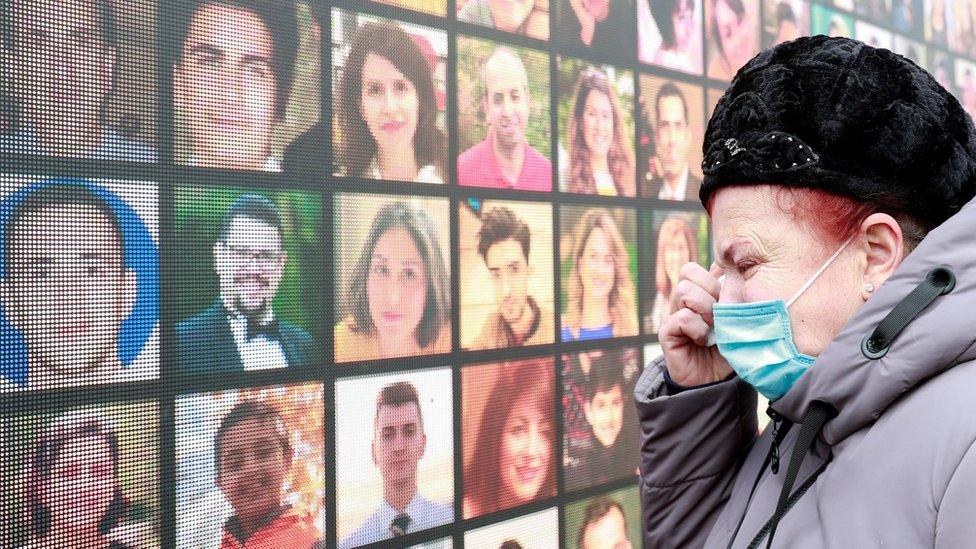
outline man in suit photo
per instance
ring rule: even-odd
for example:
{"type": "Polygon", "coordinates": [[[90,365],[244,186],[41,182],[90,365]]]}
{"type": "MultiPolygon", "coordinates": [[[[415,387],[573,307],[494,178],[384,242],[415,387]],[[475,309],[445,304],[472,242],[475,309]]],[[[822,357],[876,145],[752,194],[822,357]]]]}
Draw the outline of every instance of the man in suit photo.
{"type": "Polygon", "coordinates": [[[225,212],[218,237],[212,248],[214,268],[219,280],[219,294],[210,307],[177,325],[177,358],[180,370],[185,373],[205,373],[217,371],[250,371],[313,364],[316,353],[312,336],[306,331],[276,317],[272,303],[282,278],[287,258],[284,248],[281,216],[276,205],[266,197],[247,193],[237,198],[225,212]]]}
{"type": "Polygon", "coordinates": [[[654,102],[654,127],[655,155],[650,161],[642,192],[643,196],[655,196],[661,200],[697,200],[701,179],[692,173],[690,167],[690,157],[694,140],[690,123],[688,102],[682,90],[672,82],[666,82],[657,93],[654,102]]]}

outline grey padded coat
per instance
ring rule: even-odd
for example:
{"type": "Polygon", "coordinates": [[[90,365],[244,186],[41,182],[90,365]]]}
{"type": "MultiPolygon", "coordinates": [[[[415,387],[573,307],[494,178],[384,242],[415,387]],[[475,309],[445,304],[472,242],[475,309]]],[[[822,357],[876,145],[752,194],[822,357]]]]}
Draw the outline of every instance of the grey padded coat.
{"type": "Polygon", "coordinates": [[[665,391],[663,357],[645,367],[634,394],[642,430],[640,486],[645,540],[650,549],[766,546],[768,525],[777,505],[792,454],[810,408],[833,408],[837,415],[812,431],[816,436],[805,451],[791,494],[799,493],[777,523],[772,548],[873,548],[976,547],[976,334],[976,200],[931,232],[852,318],[796,385],[770,407],[784,419],[776,431],[787,433],[778,446],[779,468],[774,475],[770,457],[774,423],[757,437],[756,392],[739,378],[670,395],[665,391]],[[938,266],[948,267],[957,279],[950,293],[936,297],[897,334],[883,358],[867,359],[861,349],[862,340],[938,266]],[[831,406],[810,405],[820,400],[831,406]]]}

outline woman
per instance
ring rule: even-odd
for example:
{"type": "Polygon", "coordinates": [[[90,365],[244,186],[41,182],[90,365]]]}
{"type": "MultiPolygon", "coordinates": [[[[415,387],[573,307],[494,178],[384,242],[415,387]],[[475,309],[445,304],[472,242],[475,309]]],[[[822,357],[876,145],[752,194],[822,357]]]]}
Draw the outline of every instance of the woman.
{"type": "Polygon", "coordinates": [[[119,476],[120,453],[118,436],[107,419],[94,414],[71,413],[57,419],[38,437],[27,466],[26,510],[32,541],[29,547],[36,549],[74,547],[124,549],[128,546],[112,539],[112,531],[119,525],[126,513],[128,504],[122,492],[119,476]]]}
{"type": "Polygon", "coordinates": [[[396,24],[369,22],[357,29],[341,73],[337,103],[339,134],[337,152],[341,166],[340,176],[432,183],[443,183],[445,176],[446,139],[436,124],[437,106],[431,67],[415,41],[396,24]]]}
{"type": "Polygon", "coordinates": [[[568,303],[563,318],[562,341],[582,340],[637,335],[636,314],[634,291],[629,268],[629,261],[623,238],[610,214],[601,209],[592,209],[585,212],[578,224],[573,238],[572,264],[574,268],[568,279],[567,294],[568,303]]]}
{"type": "Polygon", "coordinates": [[[947,0],[931,0],[931,5],[928,18],[929,26],[927,39],[930,41],[942,46],[947,45],[948,28],[947,19],[947,0]]]}
{"type": "Polygon", "coordinates": [[[710,35],[710,59],[707,73],[709,77],[726,81],[730,80],[740,68],[759,50],[756,35],[755,3],[746,4],[749,0],[711,0],[710,21],[709,29],[710,35]]]}
{"type": "Polygon", "coordinates": [[[541,359],[534,359],[504,365],[487,400],[473,448],[474,453],[464,470],[465,496],[463,502],[463,518],[473,518],[556,495],[555,412],[553,404],[554,382],[551,362],[541,359]]]}
{"type": "Polygon", "coordinates": [[[355,265],[344,303],[345,319],[335,326],[335,353],[337,362],[445,353],[451,350],[449,278],[448,268],[438,240],[434,223],[422,208],[407,202],[394,202],[385,206],[376,214],[361,253],[355,265]]]}
{"type": "Polygon", "coordinates": [[[635,38],[634,11],[635,7],[632,0],[561,0],[557,5],[557,19],[558,37],[566,46],[578,48],[589,47],[601,49],[614,48],[619,44],[632,44],[635,38]]]}
{"type": "Polygon", "coordinates": [[[686,263],[671,298],[671,313],[658,334],[664,354],[646,367],[635,391],[642,432],[641,490],[646,540],[651,547],[965,547],[973,543],[976,475],[976,409],[972,311],[975,305],[976,249],[971,245],[976,213],[976,183],[976,130],[956,99],[922,69],[900,56],[847,38],[805,37],[766,51],[748,63],[719,102],[708,126],[701,198],[710,215],[718,263],[710,270],[686,263]],[[756,392],[770,399],[772,424],[757,438],[756,392]]]}
{"type": "Polygon", "coordinates": [[[642,62],[700,75],[702,71],[701,28],[700,0],[638,0],[638,47],[639,57],[642,62]],[[650,29],[657,29],[658,33],[653,33],[650,29]]]}
{"type": "Polygon", "coordinates": [[[669,297],[674,286],[680,278],[679,271],[684,264],[690,262],[698,263],[698,254],[695,231],[686,222],[684,218],[676,216],[671,216],[663,222],[658,235],[655,269],[655,284],[657,290],[650,318],[650,328],[651,333],[657,333],[662,323],[670,313],[669,297]]]}
{"type": "Polygon", "coordinates": [[[627,137],[622,113],[616,93],[610,81],[604,73],[593,69],[587,69],[582,72],[577,88],[568,126],[568,137],[570,151],[568,181],[567,187],[570,192],[619,196],[635,196],[635,172],[633,155],[630,149],[632,140],[627,137]]]}

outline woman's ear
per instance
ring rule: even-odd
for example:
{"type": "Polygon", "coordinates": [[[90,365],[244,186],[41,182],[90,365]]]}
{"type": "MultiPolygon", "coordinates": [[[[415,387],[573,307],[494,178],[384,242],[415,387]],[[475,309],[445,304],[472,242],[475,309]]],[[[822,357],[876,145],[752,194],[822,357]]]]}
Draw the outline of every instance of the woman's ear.
{"type": "Polygon", "coordinates": [[[864,243],[863,251],[865,255],[863,282],[865,286],[869,284],[876,288],[881,286],[900,264],[904,258],[904,251],[903,234],[899,223],[890,215],[883,213],[870,214],[862,223],[859,230],[864,243]]]}

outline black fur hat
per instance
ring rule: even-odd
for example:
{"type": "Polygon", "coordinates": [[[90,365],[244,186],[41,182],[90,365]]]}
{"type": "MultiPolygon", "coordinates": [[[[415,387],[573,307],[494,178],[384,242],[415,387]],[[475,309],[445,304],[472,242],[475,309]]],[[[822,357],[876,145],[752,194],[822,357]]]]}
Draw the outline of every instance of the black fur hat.
{"type": "Polygon", "coordinates": [[[719,102],[709,122],[704,139],[704,178],[699,197],[704,205],[715,190],[731,184],[767,183],[817,188],[874,203],[887,210],[909,214],[935,228],[969,201],[976,191],[976,132],[972,121],[956,99],[928,73],[902,56],[846,38],[820,36],[799,38],[764,51],[743,66],[719,102]]]}

